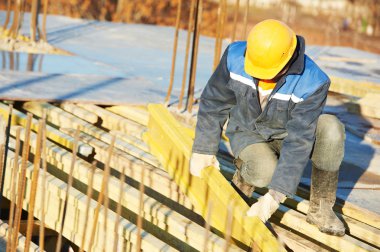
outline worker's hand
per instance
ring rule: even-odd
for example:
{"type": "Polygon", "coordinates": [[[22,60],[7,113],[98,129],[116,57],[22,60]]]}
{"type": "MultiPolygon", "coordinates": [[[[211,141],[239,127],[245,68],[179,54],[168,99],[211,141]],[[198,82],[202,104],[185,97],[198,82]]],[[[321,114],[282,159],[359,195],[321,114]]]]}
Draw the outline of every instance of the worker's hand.
{"type": "Polygon", "coordinates": [[[192,153],[190,161],[190,173],[194,176],[201,177],[201,173],[203,169],[209,166],[212,166],[220,170],[218,160],[217,160],[215,155],[202,154],[196,153],[192,153]]]}
{"type": "Polygon", "coordinates": [[[265,196],[260,197],[257,203],[253,204],[247,212],[247,216],[256,216],[258,217],[265,223],[278,208],[280,203],[281,203],[286,199],[285,195],[279,192],[273,190],[269,190],[269,192],[264,195],[265,196]]]}

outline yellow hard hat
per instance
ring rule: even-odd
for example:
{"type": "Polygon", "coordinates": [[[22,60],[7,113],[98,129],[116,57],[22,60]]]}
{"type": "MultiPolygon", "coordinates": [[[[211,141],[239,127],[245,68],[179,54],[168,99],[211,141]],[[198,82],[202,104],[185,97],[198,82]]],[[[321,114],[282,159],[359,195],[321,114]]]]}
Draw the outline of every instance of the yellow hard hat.
{"type": "Polygon", "coordinates": [[[297,39],[294,31],[285,24],[277,20],[269,19],[261,22],[255,25],[250,32],[247,39],[247,48],[245,58],[245,72],[255,78],[267,80],[272,79],[281,71],[291,58],[297,46],[297,39]]]}

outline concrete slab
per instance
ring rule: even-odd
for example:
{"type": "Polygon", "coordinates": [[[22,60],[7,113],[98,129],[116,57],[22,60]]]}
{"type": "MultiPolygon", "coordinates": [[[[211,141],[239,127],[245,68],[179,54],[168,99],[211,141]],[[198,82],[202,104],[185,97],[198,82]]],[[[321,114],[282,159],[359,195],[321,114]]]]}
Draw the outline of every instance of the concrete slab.
{"type": "MultiPolygon", "coordinates": [[[[50,44],[76,54],[72,57],[54,56],[34,56],[34,67],[28,66],[28,55],[24,54],[9,55],[3,53],[4,64],[2,68],[10,70],[10,58],[18,58],[19,71],[28,76],[30,70],[50,74],[82,74],[132,78],[138,77],[151,81],[155,88],[151,91],[153,96],[160,95],[158,101],[163,101],[169,83],[174,32],[175,28],[149,25],[113,23],[70,18],[62,16],[49,15],[47,24],[48,38],[50,44]]],[[[380,84],[380,56],[351,48],[337,47],[307,46],[307,52],[328,74],[355,80],[376,82],[380,84]]],[[[214,38],[202,36],[200,43],[196,83],[197,97],[206,84],[212,73],[212,65],[214,53],[214,38]]],[[[182,30],[179,35],[178,54],[172,100],[177,99],[181,86],[185,52],[186,31],[182,30]]],[[[29,28],[25,26],[21,29],[24,34],[29,34],[29,28]]],[[[25,13],[25,24],[29,22],[30,14],[25,13]]],[[[0,23],[5,17],[5,13],[0,11],[0,23]]],[[[121,93],[120,89],[114,89],[113,93],[121,93]]],[[[224,41],[223,49],[228,45],[228,41],[224,41]]],[[[64,83],[57,83],[56,85],[64,86],[64,83]]],[[[96,98],[95,92],[92,97],[96,98]]]]}

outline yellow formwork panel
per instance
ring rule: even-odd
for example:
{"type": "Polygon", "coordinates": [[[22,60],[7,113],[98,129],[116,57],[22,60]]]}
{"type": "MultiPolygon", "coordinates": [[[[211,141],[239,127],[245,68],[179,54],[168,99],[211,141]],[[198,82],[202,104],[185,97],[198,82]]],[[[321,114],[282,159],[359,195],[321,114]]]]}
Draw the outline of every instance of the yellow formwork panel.
{"type": "Polygon", "coordinates": [[[272,234],[260,220],[256,217],[246,217],[246,211],[250,208],[218,170],[213,167],[205,168],[200,179],[189,174],[189,163],[193,141],[188,133],[183,131],[183,126],[178,122],[175,119],[163,105],[159,104],[151,104],[147,107],[150,113],[147,138],[151,151],[160,161],[170,175],[180,188],[190,199],[198,212],[206,219],[207,214],[210,206],[211,212],[210,225],[224,233],[230,231],[232,237],[249,246],[253,246],[256,250],[271,251],[285,251],[272,234]],[[232,207],[232,222],[228,221],[228,208],[232,207]]]}

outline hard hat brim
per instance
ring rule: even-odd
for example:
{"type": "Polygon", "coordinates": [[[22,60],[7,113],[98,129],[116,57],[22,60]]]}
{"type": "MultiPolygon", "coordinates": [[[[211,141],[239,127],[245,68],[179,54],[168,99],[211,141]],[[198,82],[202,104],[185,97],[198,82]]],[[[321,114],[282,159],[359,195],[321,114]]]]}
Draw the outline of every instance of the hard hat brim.
{"type": "Polygon", "coordinates": [[[254,77],[254,78],[266,80],[270,80],[272,79],[282,70],[292,57],[297,45],[297,38],[295,34],[294,34],[291,47],[288,54],[283,62],[282,62],[277,66],[273,68],[262,68],[254,65],[247,54],[245,57],[244,69],[247,74],[254,77]]]}

